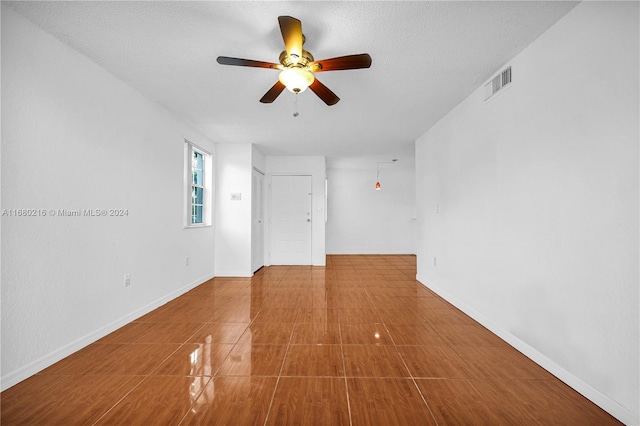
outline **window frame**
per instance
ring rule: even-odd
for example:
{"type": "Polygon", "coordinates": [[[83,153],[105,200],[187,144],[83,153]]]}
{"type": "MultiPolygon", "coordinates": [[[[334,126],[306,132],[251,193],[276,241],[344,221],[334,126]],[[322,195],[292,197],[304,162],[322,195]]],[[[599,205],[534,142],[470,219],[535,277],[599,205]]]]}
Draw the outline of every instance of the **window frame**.
{"type": "Polygon", "coordinates": [[[212,154],[186,139],[185,140],[185,195],[184,228],[198,228],[212,226],[212,154]],[[202,184],[199,185],[193,182],[193,171],[194,173],[193,158],[195,152],[202,156],[202,184]],[[202,205],[202,222],[193,222],[193,206],[202,205]],[[202,188],[202,204],[194,204],[192,196],[193,192],[193,188],[202,188]]]}

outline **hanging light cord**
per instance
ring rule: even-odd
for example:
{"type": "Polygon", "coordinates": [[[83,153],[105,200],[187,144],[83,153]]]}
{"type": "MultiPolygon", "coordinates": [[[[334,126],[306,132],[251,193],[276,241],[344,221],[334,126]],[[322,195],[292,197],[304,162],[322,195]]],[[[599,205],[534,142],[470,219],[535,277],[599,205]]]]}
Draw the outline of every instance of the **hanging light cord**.
{"type": "Polygon", "coordinates": [[[377,170],[376,179],[377,181],[375,187],[376,190],[380,190],[381,186],[379,180],[379,165],[382,163],[386,164],[389,163],[394,163],[398,161],[397,159],[392,159],[391,161],[381,162],[377,162],[376,164],[377,170]]]}

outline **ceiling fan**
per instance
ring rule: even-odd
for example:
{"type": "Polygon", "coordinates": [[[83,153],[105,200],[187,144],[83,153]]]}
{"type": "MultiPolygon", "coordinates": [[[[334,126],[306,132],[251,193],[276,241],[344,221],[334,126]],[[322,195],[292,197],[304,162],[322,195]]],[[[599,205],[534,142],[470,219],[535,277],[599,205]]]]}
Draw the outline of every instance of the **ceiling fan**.
{"type": "Polygon", "coordinates": [[[279,57],[279,64],[260,61],[221,56],[216,59],[219,64],[273,69],[281,71],[277,82],[265,94],[259,101],[263,103],[272,103],[285,88],[296,94],[304,91],[308,87],[329,106],[334,105],[341,99],[316,78],[314,73],[329,71],[369,68],[372,62],[370,55],[365,53],[338,57],[316,61],[311,53],[303,48],[305,37],[302,32],[301,22],[297,19],[289,16],[279,16],[278,20],[285,46],[279,57]]]}

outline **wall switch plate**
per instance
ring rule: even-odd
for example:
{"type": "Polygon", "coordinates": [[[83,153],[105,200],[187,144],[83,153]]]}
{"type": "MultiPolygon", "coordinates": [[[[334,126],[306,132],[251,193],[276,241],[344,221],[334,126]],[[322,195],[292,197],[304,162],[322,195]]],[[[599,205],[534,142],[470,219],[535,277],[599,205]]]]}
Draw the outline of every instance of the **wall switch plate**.
{"type": "Polygon", "coordinates": [[[131,281],[129,272],[128,274],[124,274],[124,287],[126,287],[130,286],[131,281]]]}

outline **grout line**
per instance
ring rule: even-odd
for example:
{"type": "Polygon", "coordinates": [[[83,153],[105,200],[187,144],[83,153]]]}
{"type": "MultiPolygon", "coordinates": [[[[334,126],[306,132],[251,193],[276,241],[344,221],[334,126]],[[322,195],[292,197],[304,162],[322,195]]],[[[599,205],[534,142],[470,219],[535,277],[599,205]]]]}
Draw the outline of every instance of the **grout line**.
{"type": "MultiPolygon", "coordinates": [[[[194,400],[198,400],[204,391],[205,392],[210,383],[214,381],[214,376],[210,376],[208,381],[206,381],[206,383],[202,388],[202,390],[198,393],[194,399],[194,400]]],[[[178,425],[182,425],[189,413],[188,409],[178,423],[178,425]]]]}
{"type": "MultiPolygon", "coordinates": [[[[282,370],[283,372],[285,362],[286,362],[294,331],[296,322],[294,320],[293,326],[291,330],[288,343],[285,352],[276,381],[276,383],[272,394],[267,413],[265,417],[264,424],[266,426],[272,410],[273,404],[278,387],[279,387],[280,379],[282,376],[282,370]]],[[[297,314],[296,317],[297,320],[297,314]]]]}
{"type": "Polygon", "coordinates": [[[399,350],[394,338],[387,326],[387,325],[383,320],[383,325],[393,344],[394,348],[402,361],[402,362],[409,374],[409,376],[414,386],[418,392],[429,413],[434,421],[437,426],[438,422],[431,408],[427,402],[426,399],[420,389],[411,370],[408,366],[404,358],[399,350]]]}
{"type": "MultiPolygon", "coordinates": [[[[156,366],[155,368],[151,369],[148,374],[133,375],[130,377],[142,377],[142,379],[121,398],[117,401],[94,422],[93,421],[92,426],[96,424],[109,413],[127,397],[136,389],[150,377],[151,377],[156,370],[166,361],[182,347],[185,343],[184,342],[177,347],[177,348],[161,361],[156,366]]],[[[132,342],[131,343],[127,343],[124,345],[130,345],[136,342],[132,342]]],[[[158,344],[156,343],[141,343],[144,344],[158,344]]]]}
{"type": "Polygon", "coordinates": [[[352,425],[352,413],[350,403],[350,396],[347,377],[346,364],[344,353],[344,346],[342,336],[342,324],[338,316],[338,326],[340,342],[340,346],[343,368],[344,381],[345,387],[347,404],[349,420],[349,425],[352,425]]]}
{"type": "MultiPolygon", "coordinates": [[[[419,394],[423,402],[428,410],[436,425],[438,425],[438,422],[432,410],[422,392],[417,384],[416,380],[413,374],[406,363],[405,359],[400,352],[391,334],[387,328],[387,331],[391,337],[394,347],[396,350],[407,370],[409,372],[410,378],[419,394]]],[[[386,330],[386,324],[384,324],[386,330]]]]}
{"type": "MultiPolygon", "coordinates": [[[[122,401],[128,396],[144,382],[149,376],[142,376],[142,379],[128,392],[121,398],[116,402],[104,413],[91,424],[92,426],[95,425],[103,418],[109,413],[122,401]]],[[[136,376],[131,376],[134,377],[138,377],[136,376]]]]}
{"type": "MultiPolygon", "coordinates": [[[[196,400],[200,397],[210,383],[214,381],[221,367],[226,360],[229,359],[230,355],[236,347],[253,322],[253,318],[246,326],[244,330],[233,344],[231,348],[224,358],[219,362],[217,367],[215,371],[209,377],[209,379],[203,387],[201,391],[196,395],[196,400]]],[[[187,341],[202,329],[209,324],[213,324],[210,322],[206,322],[191,335],[187,339],[187,341]]],[[[181,419],[178,425],[182,424],[186,418],[190,411],[187,411],[181,419]]],[[[221,286],[231,281],[232,280],[228,280],[221,284],[221,286]]],[[[180,347],[187,344],[186,340],[180,347]]],[[[256,317],[262,309],[260,308],[256,317]]],[[[180,349],[179,347],[176,351],[180,349]]]]}

